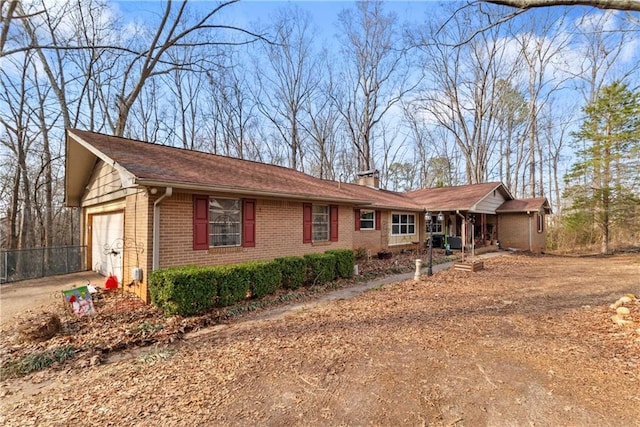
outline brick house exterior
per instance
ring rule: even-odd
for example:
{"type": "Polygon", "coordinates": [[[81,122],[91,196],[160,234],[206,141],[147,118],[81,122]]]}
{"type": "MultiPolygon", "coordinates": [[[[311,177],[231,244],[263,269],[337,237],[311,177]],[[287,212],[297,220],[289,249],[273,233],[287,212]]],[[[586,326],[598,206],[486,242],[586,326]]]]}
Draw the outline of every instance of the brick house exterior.
{"type": "MultiPolygon", "coordinates": [[[[159,145],[84,131],[69,129],[66,134],[65,202],[67,206],[81,208],[81,243],[87,246],[88,266],[104,275],[116,275],[123,287],[148,302],[147,275],[154,269],[186,265],[220,265],[323,252],[330,249],[366,249],[372,254],[382,249],[396,251],[415,248],[424,243],[428,236],[424,211],[442,212],[447,218],[437,231],[453,236],[467,229],[472,218],[479,217],[483,238],[505,233],[514,248],[530,241],[519,233],[528,215],[520,205],[506,205],[503,215],[496,212],[500,206],[514,200],[501,183],[495,183],[398,193],[378,188],[377,172],[369,171],[361,176],[358,184],[322,180],[288,168],[159,145]]],[[[530,250],[544,247],[544,233],[538,233],[530,250]]]]}
{"type": "Polygon", "coordinates": [[[541,252],[545,249],[546,243],[547,228],[546,221],[546,214],[550,213],[550,208],[546,198],[542,197],[523,200],[511,200],[506,202],[497,209],[500,219],[498,228],[500,236],[501,247],[506,248],[513,248],[521,250],[536,252],[541,252]]]}

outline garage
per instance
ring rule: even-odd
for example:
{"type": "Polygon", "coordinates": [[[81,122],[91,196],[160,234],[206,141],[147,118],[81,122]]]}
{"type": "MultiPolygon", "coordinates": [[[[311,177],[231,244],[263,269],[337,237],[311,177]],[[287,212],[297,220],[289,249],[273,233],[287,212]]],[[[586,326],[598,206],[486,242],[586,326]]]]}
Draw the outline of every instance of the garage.
{"type": "Polygon", "coordinates": [[[118,282],[122,283],[123,238],[124,222],[124,213],[122,211],[110,213],[95,214],[90,217],[91,233],[91,265],[93,270],[104,276],[114,275],[118,278],[118,282]]]}

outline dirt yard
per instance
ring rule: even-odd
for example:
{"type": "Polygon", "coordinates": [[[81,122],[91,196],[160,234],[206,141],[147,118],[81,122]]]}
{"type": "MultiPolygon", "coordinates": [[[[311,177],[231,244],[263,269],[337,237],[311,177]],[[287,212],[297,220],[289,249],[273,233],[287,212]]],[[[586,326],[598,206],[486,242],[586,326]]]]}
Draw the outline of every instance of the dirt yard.
{"type": "MultiPolygon", "coordinates": [[[[219,312],[194,328],[194,319],[163,319],[152,309],[131,303],[128,318],[105,312],[80,324],[65,322],[65,333],[44,345],[59,345],[66,340],[78,347],[78,359],[18,378],[3,378],[0,390],[0,425],[71,425],[270,425],[274,426],[413,425],[477,426],[494,425],[640,426],[640,302],[630,295],[618,318],[611,305],[627,294],[640,295],[640,254],[607,257],[569,257],[508,255],[485,260],[485,269],[476,273],[447,270],[418,282],[412,280],[378,287],[353,298],[330,301],[321,294],[306,296],[318,302],[289,310],[281,306],[248,311],[227,318],[219,312]],[[104,342],[84,340],[70,332],[85,327],[103,331],[104,342]],[[139,343],[156,342],[155,346],[134,348],[120,343],[124,335],[139,343]]],[[[5,330],[2,340],[3,359],[20,352],[21,345],[5,330]]]]}

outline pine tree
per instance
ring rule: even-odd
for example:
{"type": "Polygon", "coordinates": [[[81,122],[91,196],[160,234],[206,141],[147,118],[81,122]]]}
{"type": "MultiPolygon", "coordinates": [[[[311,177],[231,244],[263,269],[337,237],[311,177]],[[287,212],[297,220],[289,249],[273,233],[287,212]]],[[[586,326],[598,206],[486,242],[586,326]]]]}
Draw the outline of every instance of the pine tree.
{"type": "Polygon", "coordinates": [[[582,224],[584,236],[593,236],[601,242],[601,253],[608,253],[613,230],[633,233],[640,211],[640,93],[629,90],[627,86],[619,81],[602,88],[596,100],[584,108],[585,118],[578,132],[574,133],[576,145],[581,147],[577,153],[577,160],[565,177],[566,185],[565,196],[571,200],[571,213],[566,220],[570,224],[582,224]]]}

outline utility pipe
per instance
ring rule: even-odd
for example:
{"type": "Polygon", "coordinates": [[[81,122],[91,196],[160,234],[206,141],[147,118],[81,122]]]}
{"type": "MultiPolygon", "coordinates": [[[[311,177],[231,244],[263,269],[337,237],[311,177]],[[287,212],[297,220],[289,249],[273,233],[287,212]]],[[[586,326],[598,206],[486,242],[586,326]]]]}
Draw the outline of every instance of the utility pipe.
{"type": "Polygon", "coordinates": [[[160,209],[159,204],[167,197],[171,197],[172,193],[172,187],[166,187],[165,193],[161,196],[154,202],[153,209],[153,221],[152,240],[153,238],[152,247],[152,271],[159,269],[159,254],[160,232],[160,209]]]}

